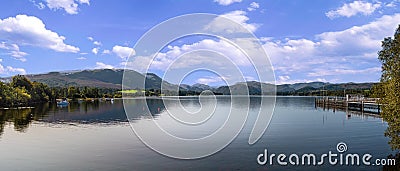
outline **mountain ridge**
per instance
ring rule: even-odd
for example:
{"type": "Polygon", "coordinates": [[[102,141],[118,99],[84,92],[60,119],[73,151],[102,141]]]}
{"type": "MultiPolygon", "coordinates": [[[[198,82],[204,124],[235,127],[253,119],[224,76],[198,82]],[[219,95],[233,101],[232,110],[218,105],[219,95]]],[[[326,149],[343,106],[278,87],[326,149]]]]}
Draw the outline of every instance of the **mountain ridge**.
{"type": "MultiPolygon", "coordinates": [[[[51,87],[66,87],[70,86],[83,87],[85,86],[90,87],[94,87],[118,89],[122,89],[122,80],[125,71],[125,77],[130,79],[125,79],[124,82],[125,89],[160,89],[161,85],[168,90],[175,90],[179,87],[180,90],[185,91],[200,92],[206,90],[210,90],[217,93],[224,94],[230,94],[229,90],[240,92],[246,89],[246,84],[250,94],[259,94],[262,92],[267,92],[265,93],[273,92],[274,84],[262,83],[256,81],[240,82],[230,86],[226,86],[212,87],[208,85],[198,83],[191,85],[184,84],[178,85],[167,82],[155,74],[153,73],[140,73],[134,70],[114,69],[95,69],[93,70],[81,70],[52,72],[41,74],[32,74],[24,75],[32,81],[41,82],[51,87]],[[142,86],[145,79],[146,81],[146,85],[142,86]],[[264,88],[262,91],[260,87],[264,88]]],[[[281,93],[306,92],[330,90],[335,91],[350,89],[369,89],[376,83],[340,83],[318,82],[310,82],[308,83],[300,83],[276,85],[276,92],[281,93]]],[[[1,81],[6,82],[12,78],[10,76],[5,78],[0,78],[1,81]]]]}

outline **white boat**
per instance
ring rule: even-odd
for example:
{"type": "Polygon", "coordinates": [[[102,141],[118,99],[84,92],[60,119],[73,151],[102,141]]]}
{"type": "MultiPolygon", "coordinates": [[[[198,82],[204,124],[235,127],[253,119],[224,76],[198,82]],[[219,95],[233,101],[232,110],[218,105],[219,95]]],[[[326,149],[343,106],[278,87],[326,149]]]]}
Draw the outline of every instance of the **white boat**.
{"type": "Polygon", "coordinates": [[[57,102],[57,105],[61,105],[64,106],[69,104],[70,103],[66,100],[61,101],[57,102]]]}
{"type": "Polygon", "coordinates": [[[104,100],[113,102],[114,100],[114,98],[107,98],[104,100]]]}

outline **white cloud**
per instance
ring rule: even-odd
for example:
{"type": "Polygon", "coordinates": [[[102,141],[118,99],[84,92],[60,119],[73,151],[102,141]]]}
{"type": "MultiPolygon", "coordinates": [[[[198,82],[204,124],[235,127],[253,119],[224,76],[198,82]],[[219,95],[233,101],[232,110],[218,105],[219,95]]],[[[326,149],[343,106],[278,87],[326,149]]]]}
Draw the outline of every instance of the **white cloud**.
{"type": "Polygon", "coordinates": [[[37,7],[40,9],[44,9],[45,7],[45,5],[41,2],[37,4],[37,7]]]}
{"type": "Polygon", "coordinates": [[[278,76],[278,80],[281,81],[286,81],[290,79],[290,76],[286,76],[288,75],[284,76],[278,76]]]}
{"type": "Polygon", "coordinates": [[[91,41],[92,43],[93,41],[93,44],[97,46],[101,46],[102,45],[100,41],[94,40],[94,38],[90,36],[86,38],[91,41]]]}
{"type": "Polygon", "coordinates": [[[233,11],[222,15],[220,16],[228,18],[240,24],[250,31],[253,32],[257,31],[256,30],[259,26],[260,25],[252,23],[248,23],[246,22],[250,19],[245,15],[248,14],[244,11],[243,11],[237,10],[239,11],[233,11]]]}
{"type": "Polygon", "coordinates": [[[381,7],[381,3],[379,2],[377,2],[373,4],[368,2],[360,1],[356,1],[349,3],[345,4],[341,7],[335,10],[328,11],[325,15],[331,19],[344,16],[345,17],[350,17],[359,14],[366,15],[370,15],[377,9],[381,7]]]}
{"type": "Polygon", "coordinates": [[[191,44],[185,44],[181,46],[168,46],[168,50],[164,53],[158,53],[153,60],[153,55],[147,56],[139,56],[133,58],[134,62],[138,64],[142,63],[144,68],[149,61],[154,61],[152,63],[152,67],[159,70],[165,70],[170,64],[174,63],[174,68],[193,68],[194,66],[205,65],[223,66],[227,64],[221,64],[221,60],[216,60],[216,58],[223,58],[217,54],[223,55],[227,58],[232,61],[237,65],[242,66],[247,66],[251,65],[246,56],[237,48],[231,44],[227,42],[222,40],[217,40],[205,39],[198,42],[191,44]],[[215,54],[205,53],[193,53],[189,55],[185,55],[188,53],[195,52],[199,50],[204,50],[212,52],[215,52],[215,54]],[[182,59],[178,61],[174,61],[180,58],[182,59]]]}
{"type": "Polygon", "coordinates": [[[363,54],[377,52],[380,48],[383,38],[393,35],[394,31],[397,27],[400,22],[400,14],[395,14],[390,16],[388,15],[383,16],[367,24],[359,26],[354,26],[348,29],[342,31],[332,32],[326,32],[316,36],[318,40],[319,38],[321,45],[325,47],[325,53],[336,55],[339,53],[341,54],[362,56],[363,54]]]}
{"type": "Polygon", "coordinates": [[[90,5],[90,4],[89,0],[79,0],[77,1],[81,4],[86,4],[90,5]]]}
{"type": "MultiPolygon", "coordinates": [[[[9,66],[3,67],[5,66],[1,65],[1,62],[0,65],[0,74],[6,75],[10,75],[19,74],[25,75],[26,73],[25,69],[21,68],[16,68],[9,66]]],[[[0,59],[0,62],[4,61],[1,59],[0,59]]]]}
{"type": "Polygon", "coordinates": [[[217,17],[210,23],[204,29],[209,30],[214,32],[233,33],[241,33],[251,31],[251,32],[255,32],[258,28],[261,25],[254,23],[248,23],[249,17],[245,16],[247,15],[246,11],[236,10],[237,11],[232,11],[221,15],[217,17]],[[243,27],[237,27],[236,24],[234,25],[225,19],[227,18],[241,25],[243,27]]]}
{"type": "Polygon", "coordinates": [[[385,6],[387,7],[396,7],[396,4],[392,3],[390,3],[385,6]]]}
{"type": "Polygon", "coordinates": [[[133,55],[135,55],[135,50],[132,48],[131,48],[117,45],[113,47],[112,52],[121,58],[125,59],[130,56],[133,55]]]}
{"type": "Polygon", "coordinates": [[[92,42],[93,42],[93,44],[97,46],[101,46],[103,44],[99,41],[95,41],[93,37],[90,36],[86,38],[88,39],[88,40],[92,42]]]}
{"type": "Polygon", "coordinates": [[[6,71],[7,71],[15,73],[18,73],[23,75],[27,74],[26,73],[25,69],[21,68],[14,68],[10,66],[8,66],[6,67],[6,71]]]}
{"type": "Polygon", "coordinates": [[[78,8],[79,4],[85,4],[90,5],[89,0],[53,0],[46,0],[47,4],[47,5],[50,9],[57,10],[61,9],[68,13],[69,14],[78,14],[78,8]]]}
{"type": "Polygon", "coordinates": [[[386,4],[385,3],[385,7],[391,7],[389,8],[393,7],[396,7],[397,6],[395,2],[396,1],[391,1],[393,2],[390,2],[386,4]]]}
{"type": "Polygon", "coordinates": [[[196,80],[196,84],[197,83],[208,85],[211,83],[219,82],[223,81],[223,78],[219,77],[206,77],[204,78],[199,78],[196,80]]]}
{"type": "Polygon", "coordinates": [[[21,52],[18,45],[14,44],[9,44],[5,42],[1,42],[0,45],[0,49],[4,49],[10,51],[7,54],[15,58],[16,59],[21,61],[24,62],[26,61],[26,57],[25,59],[24,56],[29,55],[25,52],[21,52]]]}
{"type": "Polygon", "coordinates": [[[110,54],[111,53],[110,50],[103,50],[102,54],[110,54]]]}
{"type": "Polygon", "coordinates": [[[216,2],[221,5],[226,6],[232,4],[236,2],[240,2],[243,0],[214,0],[214,2],[216,2]]]}
{"type": "Polygon", "coordinates": [[[10,55],[16,59],[21,61],[24,62],[26,61],[26,58],[23,57],[27,55],[27,53],[18,51],[11,51],[10,55]]]}
{"type": "MultiPolygon", "coordinates": [[[[298,82],[327,81],[334,82],[349,79],[354,81],[363,79],[372,80],[379,74],[377,66],[379,66],[376,53],[380,50],[380,43],[384,37],[392,36],[395,29],[400,21],[400,14],[390,15],[383,16],[365,25],[355,26],[349,28],[341,31],[329,32],[318,34],[312,39],[304,39],[306,38],[277,40],[272,38],[261,38],[264,48],[271,59],[277,78],[277,83],[291,83],[298,82]]],[[[133,69],[140,71],[144,71],[151,60],[151,69],[165,71],[171,63],[175,64],[169,69],[196,68],[202,68],[200,66],[217,66],[220,68],[226,67],[228,63],[222,62],[214,56],[204,55],[197,53],[189,53],[198,50],[206,50],[218,52],[230,58],[237,66],[242,67],[250,66],[247,59],[238,51],[227,42],[219,40],[204,39],[198,42],[190,44],[185,44],[181,46],[168,46],[166,50],[159,54],[153,59],[153,55],[145,56],[135,56],[129,60],[127,67],[133,69]],[[179,61],[179,57],[183,58],[186,56],[185,60],[179,61]]],[[[233,43],[238,43],[246,40],[242,38],[233,41],[233,43]]],[[[239,44],[254,47],[252,42],[239,44]]],[[[204,83],[211,80],[207,79],[198,80],[204,83]]],[[[240,46],[243,49],[249,48],[240,46]]],[[[255,59],[255,64],[259,59],[255,59]]]]}
{"type": "MultiPolygon", "coordinates": [[[[0,64],[0,74],[4,74],[5,70],[3,66],[0,64]]],[[[0,62],[1,62],[1,61],[0,60],[0,62]]]]}
{"type": "Polygon", "coordinates": [[[287,84],[302,83],[318,82],[329,82],[326,79],[322,78],[315,78],[313,79],[285,79],[281,80],[281,79],[276,80],[276,84],[278,85],[287,84]]]}
{"type": "Polygon", "coordinates": [[[101,62],[96,62],[95,70],[96,69],[112,69],[115,68],[111,65],[105,64],[101,62]]]}
{"type": "Polygon", "coordinates": [[[85,60],[88,59],[84,57],[80,57],[75,59],[81,60],[85,60]]]}
{"type": "Polygon", "coordinates": [[[97,55],[99,50],[98,48],[93,48],[92,51],[92,53],[97,55]]]}
{"type": "Polygon", "coordinates": [[[28,0],[31,2],[39,9],[41,10],[45,8],[45,5],[41,2],[38,3],[34,0],[28,0]]]}
{"type": "Polygon", "coordinates": [[[245,80],[248,81],[257,81],[257,79],[253,78],[255,77],[249,76],[244,76],[245,80]]]}
{"type": "Polygon", "coordinates": [[[101,42],[97,41],[94,41],[93,44],[97,46],[101,46],[102,45],[101,42]]]}
{"type": "Polygon", "coordinates": [[[335,69],[327,70],[317,69],[316,72],[314,72],[308,73],[308,76],[315,77],[326,76],[335,75],[352,74],[352,75],[366,73],[379,72],[381,71],[381,67],[371,67],[373,68],[359,69],[335,69]]]}
{"type": "MultiPolygon", "coordinates": [[[[16,73],[20,74],[25,75],[26,73],[25,69],[21,68],[14,68],[10,66],[8,66],[4,67],[0,62],[0,74],[7,74],[7,76],[10,72],[12,73],[16,73]]],[[[0,61],[1,62],[2,62],[1,58],[0,61]]]]}
{"type": "Polygon", "coordinates": [[[359,26],[355,26],[341,31],[331,32],[327,32],[316,35],[314,39],[291,39],[279,40],[265,39],[263,46],[271,59],[279,81],[284,82],[289,82],[293,79],[285,80],[283,76],[291,75],[291,78],[299,79],[299,75],[304,74],[300,77],[310,80],[321,79],[320,77],[328,77],[331,81],[337,76],[342,76],[336,78],[341,79],[346,76],[351,76],[355,79],[354,75],[365,76],[369,78],[379,75],[379,63],[377,59],[377,53],[380,49],[381,42],[385,37],[392,36],[400,21],[400,14],[395,14],[391,16],[383,16],[367,24],[359,26]]]}
{"type": "Polygon", "coordinates": [[[36,46],[51,49],[55,51],[62,52],[71,52],[75,53],[79,51],[79,48],[70,45],[64,44],[65,37],[59,35],[55,32],[46,29],[45,25],[39,18],[32,16],[22,15],[18,15],[15,17],[11,17],[1,20],[0,18],[0,39],[8,40],[8,41],[21,46],[25,45],[36,46]]]}
{"type": "Polygon", "coordinates": [[[247,7],[248,11],[253,11],[259,8],[260,7],[259,4],[260,3],[252,2],[248,8],[247,7]]]}

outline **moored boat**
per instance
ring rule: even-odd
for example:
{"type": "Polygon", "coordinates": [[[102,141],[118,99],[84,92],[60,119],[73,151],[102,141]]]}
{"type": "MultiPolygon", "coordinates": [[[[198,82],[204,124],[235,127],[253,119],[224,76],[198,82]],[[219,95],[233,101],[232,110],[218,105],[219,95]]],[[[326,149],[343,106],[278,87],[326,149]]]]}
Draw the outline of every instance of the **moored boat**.
{"type": "Polygon", "coordinates": [[[68,105],[70,103],[65,99],[61,100],[63,101],[59,101],[58,100],[57,105],[64,106],[68,105]]]}

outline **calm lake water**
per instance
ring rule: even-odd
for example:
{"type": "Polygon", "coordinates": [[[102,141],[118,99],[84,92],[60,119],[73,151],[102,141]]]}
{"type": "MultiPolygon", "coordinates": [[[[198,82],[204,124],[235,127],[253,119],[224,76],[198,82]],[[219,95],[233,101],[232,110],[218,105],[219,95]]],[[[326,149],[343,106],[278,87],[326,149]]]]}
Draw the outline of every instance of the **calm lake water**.
{"type": "MultiPolygon", "coordinates": [[[[342,111],[336,111],[314,107],[314,97],[278,97],[273,117],[267,130],[257,143],[250,146],[247,142],[257,111],[251,108],[257,109],[260,104],[260,97],[251,97],[249,118],[243,129],[234,141],[221,151],[209,157],[193,160],[179,160],[163,156],[146,147],[134,134],[128,122],[124,111],[122,99],[112,102],[93,102],[72,103],[66,107],[58,107],[53,104],[46,104],[37,106],[33,109],[15,110],[0,110],[0,170],[126,170],[288,170],[381,170],[380,166],[332,166],[327,163],[322,166],[280,166],[276,164],[260,166],[257,162],[257,156],[267,148],[269,153],[284,154],[288,155],[295,153],[300,155],[306,153],[322,154],[331,151],[337,153],[336,146],[339,142],[345,142],[348,148],[347,152],[363,154],[368,153],[372,155],[373,159],[384,158],[393,153],[384,134],[387,124],[379,118],[369,115],[353,114],[349,115],[342,111]]],[[[166,118],[165,107],[160,99],[152,99],[147,101],[152,114],[156,119],[161,121],[166,118]]],[[[129,101],[138,113],[128,116],[138,124],[149,121],[142,115],[145,105],[142,100],[132,99],[129,101]]],[[[229,98],[218,97],[217,109],[215,115],[224,115],[229,112],[229,98]]],[[[189,110],[194,110],[199,106],[197,98],[184,98],[181,104],[189,110]]],[[[192,134],[175,128],[179,133],[189,137],[206,133],[214,128],[205,129],[204,132],[196,132],[192,134]]],[[[170,103],[179,103],[175,101],[170,103]]]]}

